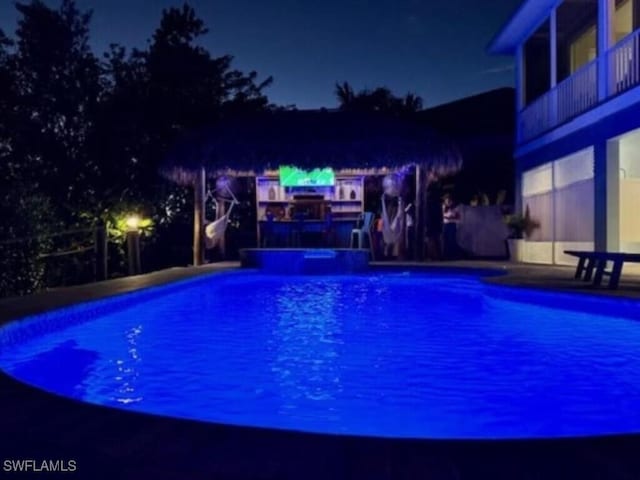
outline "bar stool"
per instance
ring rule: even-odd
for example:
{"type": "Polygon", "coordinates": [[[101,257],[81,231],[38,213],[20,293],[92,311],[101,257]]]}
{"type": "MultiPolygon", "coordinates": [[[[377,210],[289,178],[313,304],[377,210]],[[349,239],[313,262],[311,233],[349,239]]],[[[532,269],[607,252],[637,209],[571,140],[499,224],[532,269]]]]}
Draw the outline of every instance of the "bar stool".
{"type": "Polygon", "coordinates": [[[324,247],[335,247],[336,241],[336,235],[335,226],[334,226],[331,212],[327,212],[325,215],[325,220],[322,231],[323,241],[324,247]]]}
{"type": "Polygon", "coordinates": [[[261,233],[261,243],[262,248],[273,247],[274,245],[274,218],[272,214],[267,214],[267,221],[261,224],[262,229],[260,233],[261,233]]]}
{"type": "Polygon", "coordinates": [[[305,215],[302,213],[297,213],[294,218],[291,222],[290,242],[290,247],[296,248],[300,248],[302,245],[302,236],[304,228],[304,221],[305,215]]]}

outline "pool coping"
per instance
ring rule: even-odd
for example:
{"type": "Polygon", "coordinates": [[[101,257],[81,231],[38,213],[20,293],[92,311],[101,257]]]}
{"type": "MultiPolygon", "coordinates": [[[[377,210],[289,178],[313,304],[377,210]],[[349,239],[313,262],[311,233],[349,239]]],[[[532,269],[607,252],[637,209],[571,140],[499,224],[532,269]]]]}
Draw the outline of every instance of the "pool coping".
{"type": "MultiPolygon", "coordinates": [[[[0,406],[2,410],[0,448],[3,458],[76,459],[79,472],[90,472],[91,478],[138,478],[142,475],[151,475],[155,478],[242,478],[415,478],[493,478],[519,478],[523,472],[541,472],[542,478],[553,478],[559,463],[562,478],[599,473],[595,478],[640,478],[640,463],[634,459],[640,444],[639,435],[621,435],[570,439],[484,440],[395,439],[342,436],[220,425],[113,409],[58,396],[24,384],[0,371],[0,406]]],[[[45,292],[28,297],[0,300],[0,325],[16,319],[80,303],[214,273],[239,269],[239,263],[228,262],[200,267],[170,269],[149,274],[45,292]]],[[[531,271],[540,267],[528,265],[511,266],[503,262],[390,263],[374,263],[375,268],[406,268],[459,270],[488,269],[505,274],[484,278],[490,284],[531,287],[531,271]]],[[[572,279],[563,290],[556,288],[542,275],[543,290],[547,290],[640,299],[640,285],[618,292],[591,288],[572,279]]],[[[561,267],[548,274],[560,281],[574,269],[561,267]]]]}

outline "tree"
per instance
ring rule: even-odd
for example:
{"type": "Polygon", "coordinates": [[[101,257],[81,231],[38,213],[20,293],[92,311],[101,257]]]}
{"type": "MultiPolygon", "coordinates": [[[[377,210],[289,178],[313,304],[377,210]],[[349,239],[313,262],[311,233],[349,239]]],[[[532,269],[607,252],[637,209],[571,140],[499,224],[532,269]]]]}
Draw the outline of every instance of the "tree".
{"type": "Polygon", "coordinates": [[[407,93],[402,99],[402,110],[409,112],[417,112],[423,109],[423,101],[421,97],[411,93],[407,93]]]}
{"type": "Polygon", "coordinates": [[[335,92],[337,98],[339,102],[340,108],[343,110],[347,110],[351,108],[355,99],[355,94],[353,89],[349,83],[345,81],[342,84],[336,83],[336,87],[335,92]]]}
{"type": "Polygon", "coordinates": [[[3,294],[28,293],[42,285],[45,266],[39,256],[50,247],[49,234],[59,230],[63,217],[67,225],[78,220],[77,206],[88,206],[92,191],[84,187],[97,166],[86,157],[84,141],[91,126],[91,111],[97,101],[98,75],[97,62],[88,48],[88,26],[91,13],[81,14],[71,0],[64,0],[58,10],[49,9],[42,1],[35,0],[28,4],[15,3],[20,17],[15,40],[0,32],[0,193],[0,235],[2,254],[0,289],[3,294]]]}
{"type": "Polygon", "coordinates": [[[140,171],[155,177],[157,166],[168,146],[172,144],[176,137],[192,129],[218,121],[226,114],[243,109],[261,109],[268,105],[267,99],[261,91],[271,83],[271,77],[259,84],[255,83],[257,75],[254,71],[247,75],[231,68],[232,56],[213,58],[207,50],[197,44],[197,40],[208,32],[204,23],[190,6],[185,5],[181,8],[171,8],[163,11],[161,22],[152,37],[148,51],[135,50],[128,55],[122,47],[113,46],[107,57],[105,69],[109,81],[108,106],[113,115],[127,111],[128,121],[124,118],[115,118],[119,126],[123,122],[136,130],[138,148],[135,154],[140,171]]]}
{"type": "MultiPolygon", "coordinates": [[[[0,30],[0,217],[0,240],[47,235],[50,231],[68,228],[77,223],[87,224],[99,218],[106,220],[135,208],[165,225],[187,208],[189,199],[180,187],[170,185],[158,175],[157,168],[168,148],[183,132],[218,121],[228,115],[267,108],[269,104],[263,90],[272,82],[270,77],[259,83],[256,72],[244,73],[232,68],[232,56],[213,57],[197,42],[208,30],[189,5],[163,10],[162,19],[146,49],[127,51],[124,47],[113,45],[100,62],[89,46],[90,11],[80,12],[73,0],[60,0],[59,8],[50,8],[41,0],[15,3],[20,16],[15,38],[9,38],[0,30]]],[[[25,284],[13,290],[23,292],[39,284],[42,270],[37,262],[28,268],[25,284]]],[[[14,258],[37,258],[45,244],[35,242],[14,258]]]]}
{"type": "Polygon", "coordinates": [[[12,98],[14,93],[14,86],[13,71],[10,64],[10,49],[13,44],[0,28],[0,93],[0,133],[0,182],[10,180],[9,157],[11,151],[10,134],[10,125],[13,114],[13,106],[17,102],[12,98]]]}
{"type": "Polygon", "coordinates": [[[150,84],[150,95],[163,102],[152,104],[161,106],[162,110],[157,118],[170,117],[173,130],[186,130],[219,120],[230,111],[236,112],[240,107],[251,110],[264,108],[269,104],[262,91],[272,83],[271,77],[256,85],[257,73],[251,71],[248,75],[231,68],[233,57],[228,54],[214,59],[207,50],[196,44],[197,40],[208,32],[202,20],[197,17],[193,8],[185,4],[181,9],[173,8],[163,11],[163,16],[159,27],[154,34],[150,48],[146,55],[146,59],[150,84]]]}
{"type": "Polygon", "coordinates": [[[30,4],[16,3],[16,7],[22,16],[16,34],[16,50],[10,62],[15,73],[16,114],[14,121],[13,151],[23,170],[22,178],[53,200],[55,205],[62,207],[61,213],[71,220],[75,215],[77,207],[91,205],[95,192],[86,187],[99,168],[87,155],[85,141],[93,125],[92,116],[97,104],[100,90],[98,61],[88,47],[90,12],[80,13],[72,0],[63,0],[59,10],[50,9],[40,0],[33,0],[30,4]]]}
{"type": "Polygon", "coordinates": [[[370,112],[381,112],[393,115],[408,115],[417,112],[423,108],[423,103],[421,97],[411,93],[407,93],[404,97],[397,97],[386,87],[379,87],[372,90],[365,89],[355,93],[351,85],[347,82],[343,82],[342,84],[336,83],[335,93],[339,103],[339,109],[347,111],[370,112]]]}
{"type": "Polygon", "coordinates": [[[125,204],[137,204],[159,225],[168,225],[174,221],[190,222],[190,197],[184,188],[169,183],[158,176],[158,167],[177,138],[188,132],[219,121],[230,115],[261,110],[269,107],[268,99],[262,91],[273,81],[270,77],[259,83],[256,72],[244,73],[232,68],[233,56],[214,57],[197,42],[208,33],[204,23],[190,6],[185,5],[180,8],[170,8],[163,11],[160,24],[154,33],[147,49],[128,52],[121,46],[113,45],[107,54],[103,65],[106,88],[91,146],[95,156],[102,158],[104,183],[113,187],[104,196],[104,211],[110,214],[125,204]]]}
{"type": "Polygon", "coordinates": [[[128,55],[122,47],[113,46],[104,66],[109,83],[109,89],[103,111],[106,131],[118,131],[116,142],[120,151],[111,153],[120,156],[133,176],[134,183],[144,189],[143,181],[150,185],[156,183],[158,165],[175,139],[186,132],[220,120],[226,115],[263,109],[269,105],[263,90],[273,81],[270,77],[260,83],[256,83],[257,75],[254,71],[246,74],[231,68],[233,57],[226,55],[214,59],[207,50],[197,44],[198,39],[207,33],[204,22],[196,16],[194,9],[186,4],[181,8],[171,8],[163,11],[161,22],[153,35],[148,51],[135,50],[128,55]]]}

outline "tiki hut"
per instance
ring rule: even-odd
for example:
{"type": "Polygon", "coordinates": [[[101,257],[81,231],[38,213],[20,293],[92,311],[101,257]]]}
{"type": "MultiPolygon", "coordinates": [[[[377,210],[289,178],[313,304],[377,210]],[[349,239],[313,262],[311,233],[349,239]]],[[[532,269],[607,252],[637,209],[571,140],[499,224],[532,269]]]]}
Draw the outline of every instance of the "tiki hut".
{"type": "Polygon", "coordinates": [[[432,171],[441,176],[452,174],[461,169],[462,161],[458,148],[433,130],[420,125],[379,114],[335,111],[295,111],[270,111],[251,116],[228,119],[219,124],[190,133],[179,140],[169,153],[161,169],[163,176],[184,185],[193,185],[195,197],[194,240],[194,264],[201,264],[203,256],[201,241],[204,218],[203,209],[206,178],[222,175],[259,175],[266,171],[277,169],[279,165],[294,165],[301,168],[330,167],[343,173],[380,174],[410,166],[416,166],[417,192],[416,216],[419,223],[416,231],[420,231],[420,217],[418,211],[425,184],[423,171],[432,171]]]}

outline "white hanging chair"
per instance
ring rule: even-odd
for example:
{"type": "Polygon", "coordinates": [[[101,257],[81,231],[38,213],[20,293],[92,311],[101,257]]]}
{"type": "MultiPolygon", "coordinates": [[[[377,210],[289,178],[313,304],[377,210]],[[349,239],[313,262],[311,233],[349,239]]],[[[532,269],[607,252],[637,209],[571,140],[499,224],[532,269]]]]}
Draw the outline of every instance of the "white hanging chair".
{"type": "MultiPolygon", "coordinates": [[[[225,214],[213,221],[207,221],[205,218],[205,228],[204,233],[205,247],[208,249],[212,249],[216,247],[224,236],[232,210],[235,204],[239,203],[233,193],[226,184],[223,188],[226,189],[232,198],[229,209],[225,214]]],[[[212,199],[216,206],[216,215],[220,210],[218,202],[213,195],[217,189],[209,193],[206,197],[212,199]]]]}
{"type": "Polygon", "coordinates": [[[403,236],[403,219],[404,209],[402,206],[402,201],[401,197],[398,197],[398,207],[393,220],[389,219],[386,207],[385,196],[383,193],[382,202],[382,230],[384,243],[388,245],[392,245],[401,241],[403,236]]]}
{"type": "Polygon", "coordinates": [[[385,199],[385,194],[382,195],[382,232],[385,254],[386,255],[390,253],[395,256],[399,255],[402,243],[404,239],[404,210],[401,196],[397,198],[398,204],[396,214],[392,220],[389,219],[385,199]]]}

